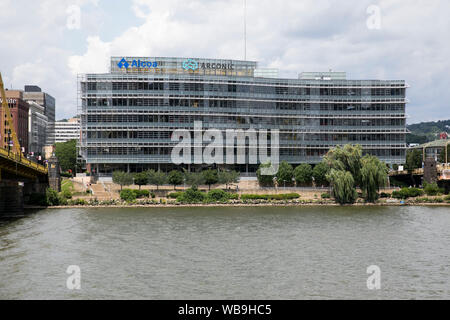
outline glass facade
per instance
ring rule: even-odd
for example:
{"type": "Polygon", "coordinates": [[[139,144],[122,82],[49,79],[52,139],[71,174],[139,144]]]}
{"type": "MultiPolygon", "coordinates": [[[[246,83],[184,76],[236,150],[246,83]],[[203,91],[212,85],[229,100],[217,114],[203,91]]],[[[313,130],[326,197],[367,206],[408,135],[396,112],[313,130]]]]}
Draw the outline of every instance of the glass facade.
{"type": "MultiPolygon", "coordinates": [[[[401,164],[405,162],[406,107],[406,82],[402,80],[346,80],[345,73],[316,73],[307,73],[297,79],[284,79],[255,76],[256,62],[246,61],[186,58],[160,58],[111,57],[111,72],[106,74],[88,74],[79,76],[79,113],[81,117],[81,132],[80,149],[82,157],[100,174],[110,174],[114,169],[143,170],[150,168],[172,169],[171,152],[176,142],[171,141],[172,131],[179,129],[194,130],[194,121],[202,121],[204,130],[213,128],[221,130],[234,129],[279,130],[279,147],[280,161],[286,160],[294,165],[302,163],[317,164],[330,147],[346,144],[362,144],[365,153],[373,154],[389,164],[401,164]]],[[[239,165],[235,169],[254,172],[258,165],[239,165]]],[[[254,141],[246,141],[250,146],[254,141]]]]}

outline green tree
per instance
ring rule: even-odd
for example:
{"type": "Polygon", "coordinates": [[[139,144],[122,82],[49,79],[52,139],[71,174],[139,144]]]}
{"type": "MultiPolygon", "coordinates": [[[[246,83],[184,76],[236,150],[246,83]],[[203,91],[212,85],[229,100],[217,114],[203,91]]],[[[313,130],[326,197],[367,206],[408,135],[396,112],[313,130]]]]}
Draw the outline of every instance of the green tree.
{"type": "Polygon", "coordinates": [[[313,170],[310,164],[301,164],[294,169],[294,177],[296,182],[298,186],[303,186],[310,185],[312,181],[313,174],[313,170]]]}
{"type": "Polygon", "coordinates": [[[157,190],[159,190],[159,186],[164,185],[167,181],[167,175],[164,173],[160,171],[148,170],[146,172],[148,179],[148,184],[157,186],[157,190]]]}
{"type": "Polygon", "coordinates": [[[168,180],[169,184],[174,186],[174,191],[177,185],[181,185],[183,182],[183,176],[181,172],[177,170],[174,170],[170,172],[168,176],[168,180]]]}
{"type": "Polygon", "coordinates": [[[236,171],[229,171],[225,170],[223,171],[219,171],[218,174],[218,182],[222,184],[225,184],[227,189],[228,189],[228,185],[234,183],[238,183],[240,174],[236,171]]]}
{"type": "Polygon", "coordinates": [[[324,158],[325,163],[332,169],[346,171],[350,172],[354,180],[355,186],[361,184],[361,176],[360,172],[361,168],[362,151],[362,147],[359,145],[345,145],[344,147],[338,146],[332,149],[328,152],[324,158]]]}
{"type": "Polygon", "coordinates": [[[55,154],[59,161],[62,171],[72,170],[72,172],[76,172],[76,168],[77,154],[76,148],[77,140],[72,140],[62,143],[55,143],[55,154]]]}
{"type": "Polygon", "coordinates": [[[148,175],[144,172],[139,172],[141,173],[136,173],[134,176],[134,183],[139,186],[139,190],[140,190],[142,185],[146,185],[148,182],[148,175]]]}
{"type": "Polygon", "coordinates": [[[424,144],[428,142],[428,140],[426,136],[424,135],[416,135],[412,133],[407,135],[406,136],[406,143],[409,144],[415,143],[418,144],[424,144]]]}
{"type": "Polygon", "coordinates": [[[268,163],[261,164],[259,168],[256,173],[257,173],[257,178],[260,185],[261,186],[273,186],[274,175],[266,175],[262,174],[262,170],[265,169],[267,169],[271,167],[271,163],[270,162],[266,162],[268,163]]]}
{"type": "Polygon", "coordinates": [[[332,187],[332,192],[335,199],[337,203],[342,204],[353,204],[356,200],[358,196],[357,192],[354,186],[355,182],[352,175],[349,171],[332,169],[327,175],[327,179],[329,180],[332,187]]]}
{"type": "Polygon", "coordinates": [[[363,192],[366,201],[371,202],[376,202],[380,188],[385,187],[387,183],[388,170],[385,164],[378,159],[376,156],[367,155],[362,158],[361,179],[361,189],[363,192]]]}
{"type": "Polygon", "coordinates": [[[328,165],[323,161],[313,167],[315,168],[313,170],[313,175],[316,187],[317,186],[326,186],[328,185],[328,181],[326,177],[326,176],[329,172],[330,169],[328,165]]]}
{"type": "Polygon", "coordinates": [[[184,170],[184,181],[185,181],[187,185],[189,185],[193,187],[197,187],[204,184],[205,182],[205,180],[203,174],[200,172],[190,172],[185,169],[184,170]]]}
{"type": "Polygon", "coordinates": [[[113,180],[114,183],[120,185],[122,191],[123,186],[128,186],[132,184],[133,184],[133,175],[129,173],[121,171],[114,171],[112,176],[113,180]]]}
{"type": "Polygon", "coordinates": [[[293,166],[286,162],[287,161],[282,161],[280,165],[276,176],[278,185],[283,184],[287,184],[285,183],[291,184],[293,179],[294,173],[293,166]]]}
{"type": "Polygon", "coordinates": [[[413,149],[407,151],[405,169],[410,170],[419,169],[417,168],[422,168],[423,155],[423,151],[419,149],[413,149]]]}
{"type": "Polygon", "coordinates": [[[207,184],[209,188],[209,190],[211,189],[211,185],[218,183],[218,174],[216,170],[209,169],[202,172],[204,181],[205,181],[205,184],[207,184]]]}

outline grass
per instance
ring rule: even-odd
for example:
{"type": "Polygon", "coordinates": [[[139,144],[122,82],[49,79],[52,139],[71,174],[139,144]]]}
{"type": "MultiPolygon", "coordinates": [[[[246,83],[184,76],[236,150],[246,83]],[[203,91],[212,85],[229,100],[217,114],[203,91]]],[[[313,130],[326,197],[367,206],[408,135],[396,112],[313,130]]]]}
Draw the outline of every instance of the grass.
{"type": "Polygon", "coordinates": [[[68,190],[73,193],[74,191],[74,186],[72,181],[68,179],[64,179],[61,183],[61,191],[68,190]]]}

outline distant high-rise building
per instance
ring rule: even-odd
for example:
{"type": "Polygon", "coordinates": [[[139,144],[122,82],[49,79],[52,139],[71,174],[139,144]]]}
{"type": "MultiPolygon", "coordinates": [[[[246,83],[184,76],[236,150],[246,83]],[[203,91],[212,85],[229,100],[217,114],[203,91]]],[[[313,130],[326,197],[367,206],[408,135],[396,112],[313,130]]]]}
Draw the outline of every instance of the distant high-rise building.
{"type": "Polygon", "coordinates": [[[59,121],[55,122],[55,135],[54,137],[55,143],[66,142],[72,140],[77,140],[78,142],[80,135],[80,119],[78,118],[72,118],[66,121],[59,121]]]}
{"type": "Polygon", "coordinates": [[[28,102],[32,101],[40,105],[44,108],[44,115],[47,116],[48,123],[47,126],[46,141],[46,145],[51,145],[55,143],[54,138],[55,109],[55,100],[52,96],[47,93],[43,92],[40,87],[32,85],[26,85],[24,88],[23,99],[28,102]]]}
{"type": "Polygon", "coordinates": [[[47,132],[48,122],[48,118],[45,114],[44,107],[37,103],[32,101],[28,101],[29,109],[28,123],[29,141],[29,147],[28,149],[30,153],[34,153],[36,155],[40,155],[43,153],[43,149],[46,143],[47,132]]]}

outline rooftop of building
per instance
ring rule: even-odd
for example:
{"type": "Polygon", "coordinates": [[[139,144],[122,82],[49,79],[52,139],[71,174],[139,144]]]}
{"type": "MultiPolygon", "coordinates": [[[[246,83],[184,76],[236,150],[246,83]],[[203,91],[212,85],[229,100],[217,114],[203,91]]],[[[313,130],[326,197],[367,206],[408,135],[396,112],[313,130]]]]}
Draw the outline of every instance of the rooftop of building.
{"type": "Polygon", "coordinates": [[[25,85],[24,87],[24,91],[27,92],[42,92],[42,90],[39,86],[33,85],[25,85]]]}
{"type": "Polygon", "coordinates": [[[347,72],[330,70],[328,71],[300,72],[297,78],[285,77],[280,77],[278,68],[260,68],[257,61],[250,61],[227,59],[194,58],[180,57],[132,57],[112,56],[110,62],[110,73],[94,73],[80,74],[79,81],[98,81],[102,78],[108,79],[120,76],[121,79],[124,75],[129,79],[140,78],[144,76],[159,76],[163,78],[174,76],[184,76],[188,75],[192,77],[203,76],[214,76],[218,79],[231,77],[235,78],[239,78],[246,82],[251,79],[267,82],[280,81],[280,83],[293,84],[308,84],[315,83],[322,85],[325,81],[329,81],[335,84],[352,85],[377,86],[386,84],[402,87],[409,87],[405,80],[375,79],[347,79],[347,72]]]}
{"type": "Polygon", "coordinates": [[[68,119],[64,119],[56,121],[55,123],[56,125],[60,124],[64,125],[65,124],[69,125],[70,124],[78,124],[80,122],[80,118],[76,117],[75,117],[68,119]]]}

